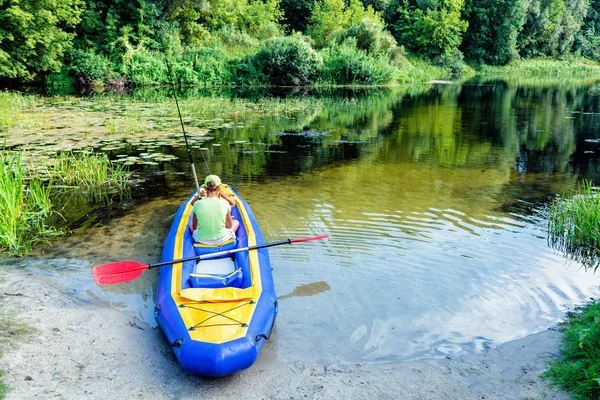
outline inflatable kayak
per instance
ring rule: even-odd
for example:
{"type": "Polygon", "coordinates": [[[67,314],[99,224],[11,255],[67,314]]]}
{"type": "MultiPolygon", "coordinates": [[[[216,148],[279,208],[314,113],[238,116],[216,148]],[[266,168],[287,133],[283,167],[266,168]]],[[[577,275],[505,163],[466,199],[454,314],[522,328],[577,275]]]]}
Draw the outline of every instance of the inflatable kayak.
{"type": "MultiPolygon", "coordinates": [[[[191,373],[206,376],[222,376],[231,374],[249,367],[255,362],[262,347],[271,334],[278,308],[267,248],[246,251],[239,251],[224,257],[199,261],[191,260],[164,266],[160,270],[155,311],[155,317],[183,368],[191,373]]],[[[243,201],[231,187],[223,184],[222,189],[237,203],[230,213],[241,222],[234,239],[218,247],[195,244],[188,226],[191,220],[193,195],[179,208],[163,248],[162,261],[176,260],[262,244],[264,240],[257,222],[248,204],[243,201]]]]}

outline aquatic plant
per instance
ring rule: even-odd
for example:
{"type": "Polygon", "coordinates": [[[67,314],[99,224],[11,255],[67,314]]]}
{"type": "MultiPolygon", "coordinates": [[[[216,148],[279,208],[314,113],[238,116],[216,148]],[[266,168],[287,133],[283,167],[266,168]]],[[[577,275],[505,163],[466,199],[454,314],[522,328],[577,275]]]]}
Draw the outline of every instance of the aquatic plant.
{"type": "Polygon", "coordinates": [[[114,163],[109,160],[107,154],[97,154],[75,153],[72,152],[68,153],[59,153],[46,168],[43,172],[46,179],[53,183],[55,188],[76,188],[99,195],[104,195],[114,190],[120,191],[128,187],[131,174],[123,164],[114,163]]]}
{"type": "Polygon", "coordinates": [[[0,129],[13,126],[20,120],[23,118],[24,109],[31,106],[35,100],[34,96],[24,95],[20,93],[0,91],[0,129]]]}
{"type": "Polygon", "coordinates": [[[56,234],[57,230],[47,225],[48,220],[52,214],[52,205],[50,199],[50,189],[38,180],[26,180],[26,170],[21,161],[21,154],[2,151],[0,155],[0,210],[0,249],[6,250],[17,255],[27,253],[34,243],[56,234]]]}
{"type": "Polygon", "coordinates": [[[550,365],[549,369],[544,373],[543,377],[548,378],[555,384],[571,392],[574,398],[583,400],[600,398],[600,303],[594,302],[569,314],[569,319],[564,326],[564,337],[561,349],[562,357],[550,365]]]}
{"type": "Polygon", "coordinates": [[[597,267],[596,259],[600,246],[600,198],[597,187],[593,186],[592,182],[583,180],[578,186],[577,191],[565,193],[553,202],[550,208],[548,220],[549,239],[554,247],[561,247],[569,253],[582,256],[588,265],[592,264],[597,267]]]}

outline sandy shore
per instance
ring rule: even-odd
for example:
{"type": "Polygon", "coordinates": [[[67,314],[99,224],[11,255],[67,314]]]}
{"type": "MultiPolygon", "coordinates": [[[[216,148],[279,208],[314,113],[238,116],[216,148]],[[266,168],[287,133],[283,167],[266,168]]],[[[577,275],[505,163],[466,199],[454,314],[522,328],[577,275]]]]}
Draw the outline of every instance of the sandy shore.
{"type": "Polygon", "coordinates": [[[160,331],[123,312],[78,297],[37,277],[31,270],[4,268],[0,270],[0,306],[6,312],[14,312],[33,327],[35,331],[12,342],[0,361],[0,368],[5,371],[5,382],[11,389],[6,399],[106,399],[110,398],[183,399],[445,399],[569,399],[567,393],[549,387],[537,377],[546,367],[548,360],[556,357],[561,333],[551,330],[497,346],[480,353],[465,352],[442,359],[380,364],[324,365],[301,362],[287,364],[277,361],[274,349],[266,345],[257,363],[250,369],[229,377],[214,379],[201,378],[185,373],[178,364],[160,331]]]}

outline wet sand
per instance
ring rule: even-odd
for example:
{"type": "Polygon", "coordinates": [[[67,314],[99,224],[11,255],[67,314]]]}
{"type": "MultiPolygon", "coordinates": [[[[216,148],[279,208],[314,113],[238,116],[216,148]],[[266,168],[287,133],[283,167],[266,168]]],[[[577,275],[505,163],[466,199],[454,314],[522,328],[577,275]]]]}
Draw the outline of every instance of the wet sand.
{"type": "Polygon", "coordinates": [[[182,370],[160,331],[117,309],[85,299],[66,288],[53,285],[31,269],[5,267],[0,270],[0,307],[6,312],[14,312],[33,327],[35,331],[12,341],[0,361],[0,369],[5,371],[5,382],[11,389],[6,399],[42,398],[87,399],[126,398],[161,399],[359,399],[366,398],[389,399],[569,399],[568,394],[550,387],[537,377],[546,367],[547,361],[556,358],[561,334],[556,330],[549,330],[475,353],[467,351],[444,358],[392,363],[344,364],[317,364],[309,362],[284,363],[277,360],[274,348],[267,343],[256,364],[249,369],[229,377],[208,379],[191,375],[182,370]]]}

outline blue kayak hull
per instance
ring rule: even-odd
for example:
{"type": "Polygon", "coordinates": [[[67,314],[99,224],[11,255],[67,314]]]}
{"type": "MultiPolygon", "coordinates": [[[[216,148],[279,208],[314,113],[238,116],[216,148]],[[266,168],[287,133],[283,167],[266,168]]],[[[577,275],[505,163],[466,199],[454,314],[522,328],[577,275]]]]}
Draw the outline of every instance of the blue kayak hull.
{"type": "MultiPolygon", "coordinates": [[[[273,327],[277,311],[277,302],[268,251],[264,249],[237,252],[232,257],[236,267],[242,271],[243,278],[236,287],[227,287],[214,289],[191,287],[188,279],[196,263],[194,260],[165,266],[161,268],[158,282],[155,317],[166,338],[183,368],[190,373],[205,376],[225,376],[250,367],[256,360],[273,327]]],[[[169,261],[195,256],[194,243],[188,228],[193,194],[179,209],[164,245],[161,261],[169,261]]],[[[257,222],[248,204],[242,200],[232,188],[224,186],[236,203],[231,214],[240,221],[235,247],[242,248],[265,242],[257,222]]]]}

